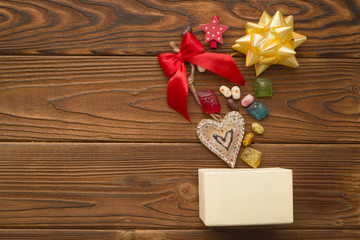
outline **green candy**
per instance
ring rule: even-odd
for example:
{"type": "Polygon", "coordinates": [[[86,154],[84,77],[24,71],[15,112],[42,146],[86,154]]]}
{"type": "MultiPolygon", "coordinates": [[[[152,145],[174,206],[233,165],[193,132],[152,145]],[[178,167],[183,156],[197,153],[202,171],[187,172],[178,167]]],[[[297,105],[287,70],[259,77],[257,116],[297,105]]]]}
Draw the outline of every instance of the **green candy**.
{"type": "Polygon", "coordinates": [[[255,78],[253,82],[253,88],[255,92],[256,97],[271,97],[273,94],[272,83],[270,78],[255,78]]]}

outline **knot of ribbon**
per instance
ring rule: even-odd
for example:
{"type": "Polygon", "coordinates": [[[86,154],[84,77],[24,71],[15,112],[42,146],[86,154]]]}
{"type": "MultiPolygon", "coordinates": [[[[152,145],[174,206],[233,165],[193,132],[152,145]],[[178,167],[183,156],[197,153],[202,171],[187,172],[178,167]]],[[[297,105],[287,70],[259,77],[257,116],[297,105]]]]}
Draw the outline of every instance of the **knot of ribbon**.
{"type": "Polygon", "coordinates": [[[225,78],[239,85],[244,85],[245,81],[242,75],[236,65],[231,55],[206,52],[203,51],[204,47],[196,37],[192,33],[188,32],[183,36],[180,48],[180,52],[176,54],[170,53],[165,53],[158,55],[159,62],[166,76],[170,78],[167,90],[167,102],[169,106],[181,114],[189,121],[190,121],[187,110],[188,83],[187,76],[187,72],[184,63],[186,61],[200,66],[225,78]]]}
{"type": "Polygon", "coordinates": [[[181,52],[177,53],[177,56],[179,60],[183,63],[185,62],[185,60],[181,52]]]}

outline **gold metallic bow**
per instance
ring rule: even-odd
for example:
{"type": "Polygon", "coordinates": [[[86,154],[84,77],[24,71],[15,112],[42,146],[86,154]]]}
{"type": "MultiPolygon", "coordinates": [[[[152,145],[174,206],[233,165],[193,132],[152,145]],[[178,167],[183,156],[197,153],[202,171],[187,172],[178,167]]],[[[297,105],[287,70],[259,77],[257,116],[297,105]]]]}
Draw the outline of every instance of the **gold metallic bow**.
{"type": "Polygon", "coordinates": [[[295,68],[299,66],[295,56],[296,53],[294,49],[307,40],[306,36],[294,32],[294,19],[292,15],[288,16],[284,18],[281,12],[278,10],[272,18],[264,11],[258,23],[259,24],[248,22],[246,26],[246,35],[236,40],[236,44],[232,46],[233,49],[247,55],[246,56],[246,67],[255,64],[256,75],[259,75],[272,64],[279,64],[295,68]]]}

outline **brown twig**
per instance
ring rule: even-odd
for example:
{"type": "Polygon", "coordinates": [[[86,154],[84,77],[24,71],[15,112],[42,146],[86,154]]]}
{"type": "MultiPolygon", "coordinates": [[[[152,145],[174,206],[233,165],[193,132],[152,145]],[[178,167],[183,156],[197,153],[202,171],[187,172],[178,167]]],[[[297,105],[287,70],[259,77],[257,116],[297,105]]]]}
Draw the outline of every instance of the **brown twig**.
{"type": "MultiPolygon", "coordinates": [[[[191,71],[190,69],[190,74],[188,77],[188,84],[191,92],[199,106],[202,107],[201,104],[200,100],[198,96],[198,93],[194,85],[195,78],[194,73],[195,75],[195,65],[192,63],[190,63],[191,71]]],[[[176,45],[174,41],[170,41],[170,46],[173,50],[176,53],[180,52],[180,50],[176,45]]],[[[209,114],[213,119],[217,121],[221,121],[221,116],[217,114],[209,114]]]]}

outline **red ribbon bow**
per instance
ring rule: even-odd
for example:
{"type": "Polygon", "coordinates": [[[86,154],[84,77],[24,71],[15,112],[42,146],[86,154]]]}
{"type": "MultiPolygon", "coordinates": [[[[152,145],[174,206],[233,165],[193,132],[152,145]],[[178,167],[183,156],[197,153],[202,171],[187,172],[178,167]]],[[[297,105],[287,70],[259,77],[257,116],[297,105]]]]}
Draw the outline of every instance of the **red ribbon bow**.
{"type": "Polygon", "coordinates": [[[204,47],[196,37],[191,33],[189,32],[184,35],[181,43],[180,52],[176,54],[166,53],[158,55],[159,62],[166,76],[170,77],[167,90],[167,101],[169,106],[180,113],[182,115],[189,121],[190,121],[187,110],[188,83],[187,76],[187,72],[184,63],[186,61],[198,65],[223,77],[237,84],[244,85],[245,81],[242,75],[236,65],[231,55],[206,52],[203,52],[204,47]]]}

